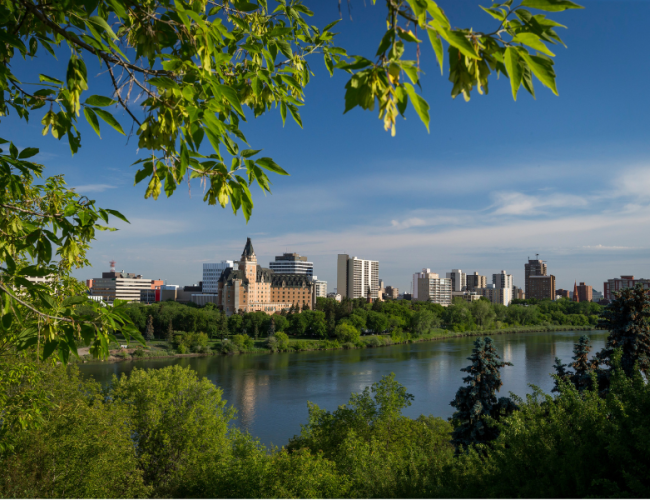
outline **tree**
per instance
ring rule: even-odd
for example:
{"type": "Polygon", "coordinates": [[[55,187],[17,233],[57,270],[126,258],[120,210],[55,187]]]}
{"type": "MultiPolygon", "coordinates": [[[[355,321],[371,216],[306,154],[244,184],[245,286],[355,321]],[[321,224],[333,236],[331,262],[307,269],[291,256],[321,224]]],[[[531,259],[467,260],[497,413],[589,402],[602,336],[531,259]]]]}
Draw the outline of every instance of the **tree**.
{"type": "Polygon", "coordinates": [[[377,333],[381,333],[385,331],[388,327],[388,319],[386,315],[380,312],[376,312],[374,311],[369,311],[368,316],[366,322],[367,326],[372,332],[377,333]]]}
{"type": "Polygon", "coordinates": [[[615,349],[622,349],[621,366],[628,377],[632,377],[636,365],[646,377],[650,374],[650,301],[648,297],[648,291],[639,283],[635,288],[628,288],[616,293],[614,300],[603,309],[598,327],[609,331],[605,348],[598,355],[600,362],[611,368],[611,360],[615,349]]]}
{"type": "Polygon", "coordinates": [[[267,336],[270,336],[268,337],[275,335],[275,321],[274,316],[271,316],[271,320],[269,324],[269,327],[267,332],[267,336]]]}
{"type": "Polygon", "coordinates": [[[154,340],[154,334],[153,319],[152,315],[149,315],[147,321],[145,337],[147,341],[151,341],[154,340]]]}
{"type": "Polygon", "coordinates": [[[174,342],[173,341],[174,331],[172,321],[172,319],[169,319],[169,321],[167,329],[166,340],[170,343],[174,342]]]}
{"type": "Polygon", "coordinates": [[[492,322],[496,315],[490,302],[486,300],[478,300],[471,303],[470,308],[472,313],[476,319],[477,323],[482,327],[484,327],[488,325],[492,322]]]}
{"type": "Polygon", "coordinates": [[[345,322],[337,325],[335,331],[335,335],[338,341],[342,343],[352,342],[353,343],[358,342],[360,338],[360,332],[354,326],[350,324],[345,322]]]}
{"type": "Polygon", "coordinates": [[[471,365],[460,370],[470,374],[462,379],[467,386],[459,388],[454,399],[450,404],[456,408],[452,418],[455,428],[452,437],[452,442],[459,451],[473,444],[486,443],[498,437],[498,428],[493,424],[486,421],[486,416],[497,421],[504,415],[510,414],[517,408],[510,398],[502,397],[497,400],[496,393],[502,385],[499,370],[505,366],[513,366],[508,362],[502,362],[493,345],[490,337],[476,339],[470,358],[471,365]]]}
{"type": "Polygon", "coordinates": [[[432,312],[426,309],[421,309],[412,316],[411,323],[412,330],[415,334],[419,336],[423,334],[427,333],[433,328],[436,323],[436,315],[432,312]]]}
{"type": "Polygon", "coordinates": [[[221,341],[223,342],[225,337],[229,335],[228,323],[228,319],[224,311],[222,309],[220,317],[220,327],[221,341]]]}
{"type": "MultiPolygon", "coordinates": [[[[591,350],[590,340],[588,336],[582,335],[579,340],[574,346],[573,350],[574,354],[573,358],[574,362],[569,365],[575,370],[573,372],[565,370],[567,365],[563,365],[557,357],[555,366],[557,376],[560,380],[567,381],[573,384],[576,389],[581,392],[592,389],[592,374],[598,373],[598,367],[599,363],[597,358],[589,359],[589,354],[591,350]]],[[[557,379],[552,392],[560,392],[560,387],[557,379]]]]}

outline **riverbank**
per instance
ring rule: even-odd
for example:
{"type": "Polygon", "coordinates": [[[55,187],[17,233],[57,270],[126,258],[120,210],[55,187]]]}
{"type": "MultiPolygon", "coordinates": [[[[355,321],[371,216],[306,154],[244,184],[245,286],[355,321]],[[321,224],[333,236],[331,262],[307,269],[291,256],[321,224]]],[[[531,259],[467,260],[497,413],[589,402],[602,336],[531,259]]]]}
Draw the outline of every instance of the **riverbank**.
{"type": "Polygon", "coordinates": [[[134,348],[116,349],[109,350],[109,357],[103,361],[95,359],[88,353],[88,348],[77,349],[80,357],[76,362],[83,363],[95,362],[104,363],[113,363],[123,361],[134,361],[147,359],[197,357],[243,354],[271,354],[275,352],[292,352],[326,350],[355,349],[373,348],[401,344],[439,340],[452,338],[474,336],[489,336],[522,333],[535,333],[565,331],[588,331],[597,330],[592,326],[550,325],[543,326],[519,327],[495,330],[475,330],[458,332],[442,329],[435,329],[417,338],[406,339],[392,338],[390,334],[362,336],[356,343],[349,342],[341,344],[336,340],[317,340],[306,338],[290,338],[283,349],[269,348],[267,339],[254,341],[253,346],[249,348],[237,345],[228,339],[223,343],[219,340],[213,341],[201,352],[181,354],[175,351],[172,346],[165,341],[155,341],[144,347],[140,346],[134,348]]]}

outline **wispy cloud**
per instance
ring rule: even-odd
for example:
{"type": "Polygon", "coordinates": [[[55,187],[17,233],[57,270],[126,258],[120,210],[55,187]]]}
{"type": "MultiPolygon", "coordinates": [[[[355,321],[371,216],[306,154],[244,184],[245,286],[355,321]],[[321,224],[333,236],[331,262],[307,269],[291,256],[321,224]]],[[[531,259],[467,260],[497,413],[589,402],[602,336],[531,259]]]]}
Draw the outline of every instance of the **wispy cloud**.
{"type": "Polygon", "coordinates": [[[109,189],[114,189],[118,186],[107,184],[87,184],[85,185],[71,186],[70,189],[74,189],[77,193],[81,194],[95,192],[103,192],[109,189]]]}
{"type": "Polygon", "coordinates": [[[496,210],[492,213],[495,215],[534,215],[542,213],[550,209],[574,207],[586,207],[589,203],[584,197],[562,193],[546,194],[538,196],[529,195],[519,192],[494,192],[492,196],[496,210]]]}

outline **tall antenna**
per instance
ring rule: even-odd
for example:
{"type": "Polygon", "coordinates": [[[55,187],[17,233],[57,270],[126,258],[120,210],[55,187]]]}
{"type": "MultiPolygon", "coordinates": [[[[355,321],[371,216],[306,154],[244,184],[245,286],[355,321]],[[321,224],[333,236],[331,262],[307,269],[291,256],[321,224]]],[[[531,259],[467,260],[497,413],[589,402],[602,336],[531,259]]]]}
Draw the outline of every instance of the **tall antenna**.
{"type": "Polygon", "coordinates": [[[536,259],[538,260],[540,259],[538,259],[539,255],[540,254],[536,253],[536,259]]]}
{"type": "Polygon", "coordinates": [[[115,269],[116,261],[112,260],[110,262],[110,270],[111,272],[115,272],[115,269]]]}

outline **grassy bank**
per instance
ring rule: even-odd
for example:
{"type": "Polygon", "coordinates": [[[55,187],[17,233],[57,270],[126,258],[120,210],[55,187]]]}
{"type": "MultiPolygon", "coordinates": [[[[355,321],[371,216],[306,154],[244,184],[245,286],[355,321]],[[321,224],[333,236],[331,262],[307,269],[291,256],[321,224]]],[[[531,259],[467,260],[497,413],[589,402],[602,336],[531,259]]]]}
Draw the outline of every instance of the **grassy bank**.
{"type": "MultiPolygon", "coordinates": [[[[156,358],[187,357],[260,353],[313,351],[322,350],[357,349],[380,347],[402,344],[472,336],[490,336],[507,334],[564,331],[570,330],[577,331],[589,331],[595,329],[590,326],[554,325],[550,326],[536,326],[507,328],[495,330],[474,330],[459,332],[443,329],[434,329],[416,338],[407,338],[393,337],[389,334],[361,336],[358,341],[342,343],[334,339],[318,340],[310,338],[289,338],[285,346],[270,346],[266,338],[252,341],[249,346],[237,345],[231,341],[212,340],[198,352],[180,354],[173,345],[165,340],[156,340],[145,346],[131,344],[128,349],[121,349],[120,344],[110,344],[111,355],[106,361],[110,362],[142,360],[156,358]]],[[[91,355],[80,350],[80,358],[78,362],[95,362],[91,355]]]]}

